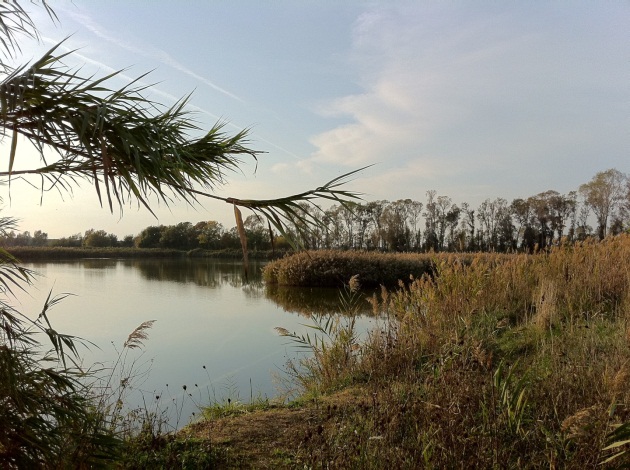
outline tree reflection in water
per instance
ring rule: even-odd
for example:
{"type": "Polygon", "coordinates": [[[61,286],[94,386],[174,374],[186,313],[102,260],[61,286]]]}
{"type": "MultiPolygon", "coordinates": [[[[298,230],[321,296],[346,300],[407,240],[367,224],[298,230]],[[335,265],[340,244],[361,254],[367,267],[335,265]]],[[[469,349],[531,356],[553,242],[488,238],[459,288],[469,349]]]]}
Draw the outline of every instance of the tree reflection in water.
{"type": "MultiPolygon", "coordinates": [[[[313,315],[325,315],[346,314],[340,306],[340,291],[332,288],[302,288],[290,286],[267,285],[265,288],[265,296],[281,307],[284,311],[295,313],[309,318],[313,315]]],[[[358,306],[358,313],[361,315],[372,315],[373,311],[372,306],[368,300],[371,293],[366,293],[358,306]]]]}
{"type": "MultiPolygon", "coordinates": [[[[301,288],[288,286],[264,285],[261,274],[264,262],[250,262],[249,277],[244,276],[243,267],[241,261],[204,259],[163,259],[145,260],[127,260],[121,261],[127,266],[138,269],[142,276],[147,280],[166,281],[181,283],[193,283],[199,286],[215,288],[219,288],[223,285],[241,289],[245,297],[252,299],[267,298],[279,306],[285,311],[309,317],[313,314],[320,315],[330,315],[343,313],[340,308],[339,297],[340,293],[337,289],[325,288],[301,288]]],[[[372,308],[366,293],[365,302],[361,302],[359,311],[360,315],[372,315],[372,308]]]]}
{"type": "Polygon", "coordinates": [[[233,287],[242,287],[248,285],[261,285],[261,270],[264,263],[250,262],[250,273],[248,278],[245,277],[241,261],[186,258],[184,259],[127,260],[124,261],[125,265],[137,268],[145,279],[159,281],[169,281],[181,283],[193,283],[199,286],[218,288],[223,284],[227,284],[233,287]]]}

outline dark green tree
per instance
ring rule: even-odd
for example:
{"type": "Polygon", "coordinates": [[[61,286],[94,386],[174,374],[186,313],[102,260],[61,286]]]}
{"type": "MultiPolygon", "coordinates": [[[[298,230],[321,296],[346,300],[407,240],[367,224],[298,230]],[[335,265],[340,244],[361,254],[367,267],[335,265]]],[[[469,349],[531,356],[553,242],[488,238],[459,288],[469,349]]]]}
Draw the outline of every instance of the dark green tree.
{"type": "Polygon", "coordinates": [[[132,235],[125,235],[122,240],[119,241],[119,246],[123,247],[130,248],[134,246],[134,236],[132,235]]]}
{"type": "Polygon", "coordinates": [[[199,245],[198,235],[191,222],[182,222],[175,225],[165,227],[162,231],[159,243],[160,247],[184,250],[190,250],[198,247],[199,245]]]}
{"type": "Polygon", "coordinates": [[[244,226],[247,237],[249,247],[253,250],[267,250],[271,249],[271,235],[263,220],[259,216],[252,214],[245,219],[244,226]]]}
{"type": "Polygon", "coordinates": [[[83,246],[88,247],[112,247],[117,246],[118,242],[117,236],[114,234],[110,234],[103,230],[98,230],[90,229],[85,232],[83,239],[83,246]]]}
{"type": "Polygon", "coordinates": [[[65,247],[81,247],[83,243],[83,239],[82,234],[78,233],[77,234],[71,235],[67,237],[63,237],[59,239],[53,240],[50,242],[50,246],[65,247]]]}
{"type": "Polygon", "coordinates": [[[139,248],[158,248],[160,245],[160,240],[162,235],[162,231],[166,228],[163,226],[150,226],[142,230],[136,240],[136,246],[139,248]]]}
{"type": "Polygon", "coordinates": [[[199,247],[202,248],[211,250],[220,248],[221,240],[223,234],[225,230],[222,224],[216,221],[209,221],[205,222],[200,222],[195,225],[199,247]]]}

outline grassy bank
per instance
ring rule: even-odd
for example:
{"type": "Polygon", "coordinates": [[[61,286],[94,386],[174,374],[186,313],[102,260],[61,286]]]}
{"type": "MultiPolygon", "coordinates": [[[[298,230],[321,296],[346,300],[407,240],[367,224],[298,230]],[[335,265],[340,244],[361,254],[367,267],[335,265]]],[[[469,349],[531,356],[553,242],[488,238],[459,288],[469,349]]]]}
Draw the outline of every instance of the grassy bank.
{"type": "MultiPolygon", "coordinates": [[[[86,258],[171,258],[186,257],[241,260],[243,255],[241,250],[207,250],[197,249],[189,251],[171,249],[149,248],[133,248],[111,247],[94,248],[72,247],[11,247],[6,250],[21,261],[56,260],[62,260],[86,258]]],[[[271,251],[253,251],[248,253],[249,259],[256,259],[267,260],[282,255],[271,251]]]]}
{"type": "Polygon", "coordinates": [[[301,393],[297,402],[282,412],[284,438],[273,431],[279,412],[269,411],[201,423],[192,429],[195,436],[204,436],[242,462],[291,468],[611,468],[630,464],[628,444],[614,445],[630,437],[630,375],[630,236],[620,236],[605,241],[555,249],[549,254],[533,256],[521,255],[499,260],[495,255],[476,255],[467,263],[438,258],[432,276],[422,276],[400,291],[384,291],[373,299],[374,309],[389,318],[360,345],[349,322],[321,326],[320,336],[325,342],[284,333],[298,345],[308,344],[314,355],[288,367],[301,393]],[[270,443],[247,427],[259,428],[267,412],[270,443]],[[256,450],[266,443],[270,451],[262,458],[256,450]]]}
{"type": "Polygon", "coordinates": [[[87,258],[151,258],[182,257],[186,255],[184,251],[169,249],[148,249],[126,248],[111,247],[103,248],[58,247],[11,247],[6,250],[21,261],[48,260],[61,260],[87,258]]]}

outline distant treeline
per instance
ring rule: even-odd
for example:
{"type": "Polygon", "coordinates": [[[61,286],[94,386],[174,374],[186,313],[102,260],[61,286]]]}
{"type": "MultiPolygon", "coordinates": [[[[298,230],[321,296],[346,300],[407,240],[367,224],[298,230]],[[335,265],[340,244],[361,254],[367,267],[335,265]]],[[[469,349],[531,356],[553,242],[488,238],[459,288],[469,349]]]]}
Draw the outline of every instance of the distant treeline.
{"type": "MultiPolygon", "coordinates": [[[[194,224],[188,222],[182,222],[175,225],[150,226],[142,230],[138,236],[128,235],[120,239],[114,234],[101,230],[89,229],[84,234],[78,233],[70,236],[57,239],[49,239],[47,233],[37,230],[32,235],[27,231],[20,233],[13,231],[6,232],[0,236],[0,244],[7,248],[19,247],[50,248],[98,248],[102,249],[113,248],[135,248],[190,251],[195,250],[207,250],[231,253],[235,250],[241,251],[241,242],[236,228],[226,230],[220,222],[211,221],[194,224]]],[[[250,216],[244,222],[248,243],[249,250],[256,252],[272,250],[272,244],[268,229],[261,222],[256,216],[250,216]]],[[[288,246],[282,237],[274,237],[274,248],[280,251],[288,246]]]]}
{"type": "MultiPolygon", "coordinates": [[[[475,208],[464,202],[457,206],[448,195],[440,195],[434,190],[427,191],[425,202],[408,199],[392,201],[383,200],[351,205],[335,205],[322,211],[317,217],[322,223],[317,227],[306,227],[297,217],[286,234],[300,241],[306,249],[346,249],[400,252],[454,251],[531,252],[564,242],[580,241],[592,237],[603,238],[630,230],[630,177],[614,168],[595,174],[591,181],[566,194],[551,190],[524,199],[518,198],[510,202],[503,198],[487,199],[475,208]]],[[[149,226],[135,236],[129,235],[120,240],[113,234],[94,229],[52,241],[43,231],[17,233],[10,231],[2,234],[0,241],[5,247],[26,246],[70,247],[126,247],[186,250],[240,250],[241,244],[236,227],[227,229],[218,221],[203,221],[195,224],[184,222],[174,225],[149,226]]],[[[255,215],[250,215],[244,223],[249,251],[283,250],[289,246],[285,237],[273,232],[273,243],[267,224],[255,215]]],[[[312,207],[304,205],[302,211],[314,211],[312,207]]]]}

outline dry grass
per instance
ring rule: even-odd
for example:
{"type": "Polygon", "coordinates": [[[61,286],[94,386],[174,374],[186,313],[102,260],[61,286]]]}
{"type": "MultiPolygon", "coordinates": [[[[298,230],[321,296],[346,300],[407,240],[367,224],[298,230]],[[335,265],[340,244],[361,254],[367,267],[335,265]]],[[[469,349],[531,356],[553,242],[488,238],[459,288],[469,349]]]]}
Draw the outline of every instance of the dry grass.
{"type": "Polygon", "coordinates": [[[351,333],[347,328],[332,329],[326,347],[320,347],[307,367],[293,369],[305,397],[322,397],[348,386],[360,387],[362,398],[306,439],[295,439],[286,467],[296,468],[602,468],[630,464],[628,454],[616,455],[628,445],[610,448],[611,432],[630,419],[630,239],[629,235],[552,250],[549,254],[501,256],[479,254],[463,262],[454,257],[433,256],[431,274],[423,274],[395,291],[384,290],[373,299],[374,310],[388,319],[361,344],[350,342],[351,333]]]}
{"type": "MultiPolygon", "coordinates": [[[[271,262],[264,269],[263,276],[266,283],[290,286],[323,287],[343,287],[351,277],[357,275],[363,287],[378,287],[382,285],[395,288],[401,280],[408,282],[411,276],[417,278],[433,272],[436,259],[468,264],[475,256],[470,254],[444,254],[390,253],[330,250],[316,250],[299,252],[271,262]]],[[[495,255],[505,259],[508,255],[495,255]]]]}

